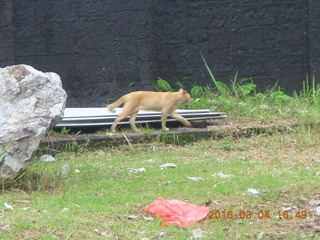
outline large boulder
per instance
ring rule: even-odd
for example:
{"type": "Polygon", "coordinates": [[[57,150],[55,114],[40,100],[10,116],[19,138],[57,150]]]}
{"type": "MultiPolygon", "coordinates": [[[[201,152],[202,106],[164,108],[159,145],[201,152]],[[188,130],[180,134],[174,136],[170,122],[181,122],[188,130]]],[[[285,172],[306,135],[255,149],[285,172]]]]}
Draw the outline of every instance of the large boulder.
{"type": "Polygon", "coordinates": [[[44,73],[39,71],[28,65],[16,65],[4,68],[0,68],[0,178],[3,182],[7,182],[13,179],[18,174],[24,171],[27,167],[33,154],[38,147],[41,140],[50,126],[60,121],[65,107],[66,99],[66,92],[63,90],[60,78],[56,73],[44,73]]]}

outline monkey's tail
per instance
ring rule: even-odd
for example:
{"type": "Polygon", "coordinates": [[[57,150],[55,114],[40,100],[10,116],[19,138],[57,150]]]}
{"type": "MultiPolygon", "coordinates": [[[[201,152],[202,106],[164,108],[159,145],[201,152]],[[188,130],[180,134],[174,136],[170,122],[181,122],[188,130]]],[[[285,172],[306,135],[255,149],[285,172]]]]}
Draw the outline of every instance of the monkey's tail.
{"type": "Polygon", "coordinates": [[[125,101],[125,97],[124,99],[125,96],[122,96],[124,97],[119,98],[116,102],[112,103],[107,106],[107,109],[112,112],[116,112],[114,110],[114,108],[121,106],[125,101]]]}

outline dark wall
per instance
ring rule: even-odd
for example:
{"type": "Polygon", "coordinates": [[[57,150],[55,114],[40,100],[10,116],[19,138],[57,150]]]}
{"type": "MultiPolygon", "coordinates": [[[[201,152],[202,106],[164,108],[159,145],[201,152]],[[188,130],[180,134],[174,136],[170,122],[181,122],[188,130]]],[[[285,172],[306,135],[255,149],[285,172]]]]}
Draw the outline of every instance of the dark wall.
{"type": "Polygon", "coordinates": [[[200,53],[205,57],[218,80],[228,83],[238,70],[240,77],[252,76],[261,89],[278,81],[281,86],[288,92],[301,87],[301,82],[306,79],[306,74],[317,75],[320,63],[319,57],[320,51],[320,1],[314,0],[144,0],[137,1],[124,0],[0,0],[0,67],[23,63],[29,64],[40,70],[57,72],[61,77],[68,96],[68,107],[103,106],[107,99],[112,100],[129,91],[152,89],[152,82],[161,77],[173,83],[179,80],[185,82],[188,87],[194,83],[205,85],[211,81],[204,66],[200,53]]]}

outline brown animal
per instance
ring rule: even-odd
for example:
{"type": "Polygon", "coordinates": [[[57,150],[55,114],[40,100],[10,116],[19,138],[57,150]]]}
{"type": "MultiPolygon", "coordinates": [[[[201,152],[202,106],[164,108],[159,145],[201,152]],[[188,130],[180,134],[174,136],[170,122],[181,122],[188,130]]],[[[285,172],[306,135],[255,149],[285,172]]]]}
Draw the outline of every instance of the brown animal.
{"type": "Polygon", "coordinates": [[[169,114],[176,119],[185,125],[185,126],[190,127],[191,123],[183,117],[174,111],[179,103],[188,103],[190,100],[190,96],[186,90],[181,89],[177,92],[164,92],[142,91],[133,92],[125,95],[120,98],[115,102],[107,106],[108,110],[114,112],[113,108],[121,106],[123,104],[123,108],[122,112],[118,115],[113,124],[111,128],[112,132],[116,131],[117,124],[122,120],[128,116],[131,116],[129,121],[132,129],[137,130],[137,129],[134,123],[139,110],[161,111],[161,122],[163,130],[169,130],[166,126],[167,115],[169,114]]]}

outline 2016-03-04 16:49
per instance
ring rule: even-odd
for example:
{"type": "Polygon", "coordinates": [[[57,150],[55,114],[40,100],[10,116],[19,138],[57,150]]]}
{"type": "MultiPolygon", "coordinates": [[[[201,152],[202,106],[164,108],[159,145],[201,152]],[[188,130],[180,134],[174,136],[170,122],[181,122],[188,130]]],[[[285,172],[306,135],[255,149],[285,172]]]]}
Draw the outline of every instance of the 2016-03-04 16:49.
{"type": "Polygon", "coordinates": [[[280,219],[287,219],[292,218],[303,219],[307,218],[309,212],[305,211],[298,211],[294,213],[290,213],[289,211],[278,211],[273,214],[270,214],[270,211],[264,211],[262,210],[257,212],[249,211],[240,211],[236,213],[232,211],[221,211],[218,210],[214,211],[210,211],[208,215],[207,216],[208,219],[232,219],[236,218],[245,219],[260,219],[269,218],[272,216],[276,217],[280,219]]]}

